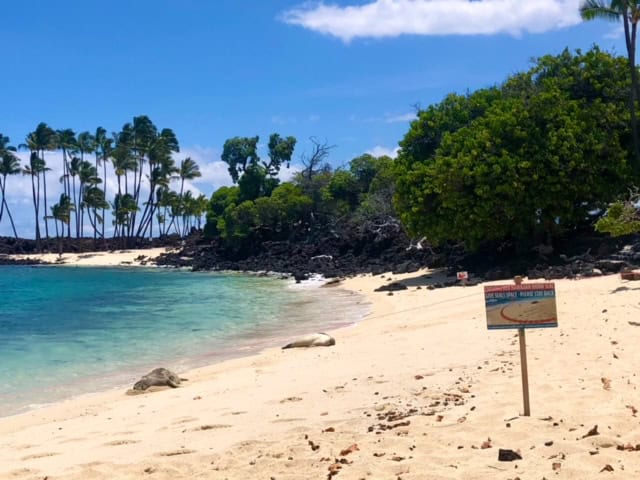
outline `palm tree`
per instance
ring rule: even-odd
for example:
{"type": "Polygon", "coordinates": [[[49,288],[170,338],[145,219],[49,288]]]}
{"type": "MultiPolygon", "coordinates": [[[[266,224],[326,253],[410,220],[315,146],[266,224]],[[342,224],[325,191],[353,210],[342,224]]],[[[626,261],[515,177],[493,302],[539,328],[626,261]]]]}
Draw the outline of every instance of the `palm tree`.
{"type": "Polygon", "coordinates": [[[189,157],[187,157],[181,161],[179,171],[179,177],[181,181],[180,196],[182,196],[184,190],[184,186],[185,180],[192,180],[196,178],[201,177],[201,173],[199,167],[196,162],[189,157]]]}
{"type": "Polygon", "coordinates": [[[617,21],[622,20],[624,29],[628,61],[631,73],[630,106],[632,139],[634,151],[633,165],[636,173],[640,173],[640,148],[637,122],[636,103],[639,93],[638,73],[636,67],[636,42],[637,26],[640,19],[640,0],[583,0],[580,6],[580,14],[584,20],[603,19],[611,21],[617,21]]]}
{"type": "MultiPolygon", "coordinates": [[[[113,148],[113,139],[108,137],[106,129],[99,127],[96,130],[95,137],[96,169],[101,161],[103,169],[103,193],[105,200],[107,196],[107,162],[111,155],[113,148]],[[97,159],[99,155],[100,160],[97,159]]],[[[104,233],[104,225],[105,210],[110,206],[106,201],[102,204],[105,205],[102,210],[101,222],[102,226],[101,234],[102,238],[105,238],[104,233]]]]}
{"type": "Polygon", "coordinates": [[[52,217],[55,221],[56,233],[56,237],[60,239],[57,222],[59,221],[61,224],[61,232],[64,237],[64,225],[70,223],[70,211],[74,209],[74,207],[69,196],[63,193],[60,197],[59,201],[51,207],[51,211],[52,217]]]}
{"type": "Polygon", "coordinates": [[[29,175],[31,178],[32,190],[32,194],[35,216],[35,233],[36,247],[39,251],[41,248],[41,239],[39,219],[40,203],[40,174],[43,173],[46,168],[46,163],[41,158],[40,159],[35,151],[32,151],[30,155],[29,165],[25,166],[22,171],[24,175],[29,175]]]}
{"type": "MultiPolygon", "coordinates": [[[[134,118],[132,124],[126,124],[123,128],[123,132],[128,132],[130,139],[130,144],[133,153],[138,163],[134,174],[133,197],[138,207],[139,203],[140,189],[142,181],[143,168],[148,154],[158,135],[157,128],[149,118],[145,114],[134,118]]],[[[136,213],[139,209],[139,206],[132,214],[128,227],[129,229],[129,237],[133,236],[136,220],[136,213]]]]}
{"type": "Polygon", "coordinates": [[[158,206],[162,208],[162,212],[158,211],[158,222],[161,226],[160,235],[162,236],[168,234],[175,221],[175,213],[178,208],[180,198],[176,192],[167,188],[163,188],[158,190],[158,206]],[[172,217],[170,221],[167,226],[167,221],[168,217],[172,217]]]}
{"type": "Polygon", "coordinates": [[[90,132],[86,131],[78,134],[76,142],[77,142],[77,147],[80,154],[80,158],[84,161],[84,154],[89,154],[95,152],[95,138],[90,132]]]}
{"type": "Polygon", "coordinates": [[[51,217],[54,221],[54,222],[58,244],[58,251],[60,255],[62,252],[62,243],[61,236],[64,237],[64,226],[70,224],[70,212],[74,207],[68,194],[63,193],[60,197],[59,201],[51,207],[51,217]],[[58,227],[58,222],[60,222],[60,233],[58,227]]]}
{"type": "Polygon", "coordinates": [[[87,186],[97,186],[101,181],[98,175],[97,169],[95,167],[90,161],[82,161],[78,172],[79,184],[79,193],[78,204],[80,209],[79,222],[79,231],[81,236],[83,236],[84,222],[84,213],[86,205],[84,198],[85,191],[87,186]]]}
{"type": "Polygon", "coordinates": [[[68,168],[68,174],[72,180],[72,186],[69,188],[72,188],[72,197],[74,205],[76,232],[76,238],[79,238],[80,234],[79,210],[78,205],[79,205],[77,193],[76,188],[76,178],[79,174],[82,164],[82,160],[78,157],[74,156],[69,163],[68,168]]]}
{"type": "MultiPolygon", "coordinates": [[[[124,194],[128,196],[128,185],[127,172],[134,171],[137,166],[137,162],[127,144],[121,141],[121,136],[118,134],[114,134],[116,147],[111,152],[111,159],[117,180],[118,189],[116,197],[123,199],[122,180],[124,176],[124,194]]],[[[118,209],[122,203],[121,201],[114,201],[112,205],[115,219],[120,218],[118,209]]],[[[114,224],[116,228],[116,231],[113,236],[117,236],[118,229],[124,224],[114,220],[114,224]]]]}
{"type": "Polygon", "coordinates": [[[21,170],[18,157],[15,155],[16,149],[14,146],[9,145],[9,138],[1,134],[0,135],[0,174],[2,177],[0,181],[0,193],[2,196],[2,201],[0,205],[0,223],[2,219],[5,208],[6,209],[13,231],[15,237],[18,238],[17,232],[15,226],[9,207],[6,201],[6,180],[8,175],[19,174],[21,170]]]}
{"type": "MultiPolygon", "coordinates": [[[[71,191],[69,175],[68,155],[75,153],[77,149],[76,133],[71,129],[62,129],[56,131],[57,135],[57,147],[62,150],[63,156],[63,175],[60,180],[63,185],[64,192],[69,198],[71,195],[71,191]]],[[[70,237],[71,233],[70,222],[67,222],[67,236],[70,237]]]]}
{"type": "Polygon", "coordinates": [[[116,194],[112,207],[114,211],[114,217],[113,221],[116,228],[115,230],[114,237],[119,235],[123,240],[123,247],[127,236],[128,227],[132,219],[133,213],[137,211],[138,207],[133,196],[130,194],[127,193],[123,194],[116,194]]]}
{"type": "MultiPolygon", "coordinates": [[[[51,169],[46,168],[45,151],[50,151],[55,150],[58,142],[56,132],[44,122],[40,122],[37,126],[35,130],[27,135],[25,144],[20,146],[29,149],[35,156],[38,160],[35,165],[39,167],[35,174],[37,176],[38,196],[39,197],[40,174],[42,174],[44,209],[45,213],[48,209],[47,204],[47,195],[46,172],[51,169]]],[[[48,217],[45,217],[45,234],[47,238],[49,237],[48,226],[48,217]]],[[[37,221],[36,228],[39,230],[37,221]]],[[[39,198],[38,199],[38,207],[39,205],[39,198]]]]}
{"type": "Polygon", "coordinates": [[[209,200],[206,195],[200,194],[196,199],[195,207],[197,222],[197,226],[198,230],[201,230],[201,225],[202,217],[207,211],[209,204],[209,200]]]}
{"type": "Polygon", "coordinates": [[[104,215],[100,215],[97,213],[100,208],[104,212],[109,206],[109,205],[105,198],[105,192],[97,185],[102,181],[99,179],[100,181],[95,184],[90,184],[85,187],[83,194],[83,204],[87,207],[89,220],[94,230],[94,240],[96,240],[98,235],[98,224],[104,224],[104,215]]]}

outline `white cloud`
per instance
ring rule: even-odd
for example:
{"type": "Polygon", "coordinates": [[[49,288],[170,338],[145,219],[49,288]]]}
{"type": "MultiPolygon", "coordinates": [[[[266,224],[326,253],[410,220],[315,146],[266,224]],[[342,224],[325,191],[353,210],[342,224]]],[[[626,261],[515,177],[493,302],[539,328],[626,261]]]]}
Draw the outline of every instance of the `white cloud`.
{"type": "Polygon", "coordinates": [[[416,119],[416,113],[414,112],[410,112],[404,114],[387,116],[385,120],[387,124],[388,123],[393,123],[408,122],[412,121],[416,119]]]}
{"type": "Polygon", "coordinates": [[[305,3],[282,14],[280,19],[289,24],[301,26],[310,30],[337,37],[348,43],[355,38],[373,38],[394,37],[405,34],[424,35],[488,35],[505,33],[515,36],[525,33],[539,33],[575,25],[581,21],[578,9],[581,0],[529,0],[525,2],[517,0],[377,0],[361,5],[343,6],[321,3],[305,3]]]}
{"type": "Polygon", "coordinates": [[[606,39],[618,39],[623,37],[624,35],[624,29],[623,25],[618,25],[607,33],[602,36],[606,39]]]}
{"type": "Polygon", "coordinates": [[[304,168],[303,164],[299,164],[290,164],[289,168],[286,167],[286,165],[282,167],[277,177],[283,182],[289,181],[293,178],[296,173],[301,172],[304,168]]]}
{"type": "Polygon", "coordinates": [[[271,122],[276,125],[280,125],[295,124],[297,123],[297,119],[294,117],[288,117],[279,115],[275,115],[271,117],[271,122]]]}
{"type": "MultiPolygon", "coordinates": [[[[189,182],[185,182],[185,187],[191,190],[195,194],[203,193],[208,196],[215,190],[222,186],[230,185],[232,181],[228,171],[228,166],[220,160],[220,152],[214,148],[197,146],[181,149],[181,152],[174,156],[177,166],[183,158],[189,157],[197,163],[200,169],[201,176],[189,182]]],[[[171,186],[175,189],[179,189],[179,182],[171,186]]]]}
{"type": "Polygon", "coordinates": [[[416,112],[409,112],[402,114],[395,114],[387,113],[383,116],[378,116],[358,117],[357,115],[353,114],[348,117],[351,122],[372,123],[398,123],[409,122],[416,119],[416,112]]]}
{"type": "Polygon", "coordinates": [[[374,156],[374,157],[387,156],[391,158],[396,158],[400,149],[401,148],[397,147],[392,149],[379,145],[378,145],[365,152],[367,153],[374,156]]]}

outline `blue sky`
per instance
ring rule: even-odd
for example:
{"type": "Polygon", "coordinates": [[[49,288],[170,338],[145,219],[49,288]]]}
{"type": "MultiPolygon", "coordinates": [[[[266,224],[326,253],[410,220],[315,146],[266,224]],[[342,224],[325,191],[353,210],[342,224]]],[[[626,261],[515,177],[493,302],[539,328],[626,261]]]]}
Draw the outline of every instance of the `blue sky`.
{"type": "MultiPolygon", "coordinates": [[[[191,187],[206,194],[229,180],[218,158],[224,141],[229,137],[259,135],[265,140],[272,131],[298,137],[297,157],[309,146],[308,137],[315,136],[336,145],[330,159],[335,167],[366,151],[392,152],[407,129],[416,104],[423,106],[439,101],[447,92],[464,92],[502,82],[508,74],[528,68],[531,57],[560,52],[564,47],[588,49],[594,43],[624,55],[624,45],[618,25],[604,22],[581,23],[577,14],[579,0],[479,0],[345,0],[322,4],[287,0],[107,0],[102,2],[73,0],[26,0],[5,3],[0,21],[0,42],[3,46],[4,74],[0,76],[1,130],[16,145],[42,120],[55,128],[94,131],[98,125],[114,132],[135,115],[146,114],[160,127],[174,128],[185,152],[200,162],[205,175],[191,187]]],[[[27,183],[18,180],[9,193],[15,196],[15,210],[23,209],[29,201],[27,183]]],[[[0,235],[10,233],[3,220],[0,235]]]]}

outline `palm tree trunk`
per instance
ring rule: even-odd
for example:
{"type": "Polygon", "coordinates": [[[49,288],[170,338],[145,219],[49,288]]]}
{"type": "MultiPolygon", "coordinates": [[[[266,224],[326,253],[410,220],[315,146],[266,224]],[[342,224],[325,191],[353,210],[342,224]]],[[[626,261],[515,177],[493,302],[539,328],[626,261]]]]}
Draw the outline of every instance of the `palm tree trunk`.
{"type": "MultiPolygon", "coordinates": [[[[108,197],[107,196],[107,173],[106,158],[102,158],[103,164],[103,171],[104,197],[105,201],[108,197]]],[[[105,238],[105,214],[106,210],[103,206],[102,212],[102,216],[101,235],[104,240],[105,238]]],[[[103,156],[106,157],[106,155],[103,156]]]]}
{"type": "Polygon", "coordinates": [[[628,11],[623,17],[623,21],[629,66],[631,70],[631,79],[630,100],[631,130],[633,150],[633,167],[635,174],[640,173],[640,144],[638,134],[638,127],[636,105],[638,90],[638,76],[635,64],[635,51],[637,24],[629,22],[628,11]]]}
{"type": "Polygon", "coordinates": [[[74,212],[76,228],[76,238],[79,238],[80,229],[79,228],[79,217],[78,200],[76,190],[76,184],[75,175],[73,178],[73,186],[74,208],[74,212]]]}
{"type": "Polygon", "coordinates": [[[84,209],[82,205],[83,199],[84,183],[80,181],[79,188],[78,199],[80,212],[79,219],[79,230],[80,234],[79,238],[84,237],[83,227],[84,219],[84,209]]]}
{"type": "MultiPolygon", "coordinates": [[[[44,199],[45,219],[44,217],[45,225],[45,234],[47,239],[49,238],[48,223],[48,215],[46,215],[47,209],[48,208],[47,203],[47,195],[46,174],[46,170],[43,170],[42,174],[43,176],[43,187],[44,199]]],[[[43,154],[43,161],[44,159],[44,152],[42,152],[43,154]]]]}
{"type": "Polygon", "coordinates": [[[6,199],[3,194],[3,202],[6,207],[6,211],[9,218],[10,222],[14,235],[15,238],[18,239],[18,236],[13,218],[8,205],[6,202],[6,199]]]}
{"type": "Polygon", "coordinates": [[[38,183],[38,189],[36,194],[36,183],[34,177],[33,172],[31,173],[32,193],[34,205],[35,221],[36,248],[39,252],[41,248],[40,241],[39,216],[38,199],[39,201],[39,180],[38,183]]]}
{"type": "MultiPolygon", "coordinates": [[[[63,148],[63,186],[65,194],[70,197],[71,191],[70,193],[69,175],[69,171],[67,159],[66,148],[63,148]]],[[[71,239],[71,233],[70,220],[67,224],[67,237],[71,239]]],[[[61,226],[62,230],[62,234],[64,237],[64,222],[61,226]]]]}
{"type": "Polygon", "coordinates": [[[6,182],[6,176],[8,175],[4,175],[2,179],[1,181],[0,179],[0,192],[2,196],[2,202],[0,206],[0,222],[2,221],[2,217],[3,217],[5,202],[5,188],[4,186],[6,182]]]}
{"type": "Polygon", "coordinates": [[[2,204],[0,208],[0,222],[6,207],[6,212],[9,218],[15,238],[17,239],[18,237],[14,222],[8,205],[6,201],[6,194],[5,192],[7,175],[5,174],[1,182],[0,181],[0,186],[2,197],[2,204]]]}

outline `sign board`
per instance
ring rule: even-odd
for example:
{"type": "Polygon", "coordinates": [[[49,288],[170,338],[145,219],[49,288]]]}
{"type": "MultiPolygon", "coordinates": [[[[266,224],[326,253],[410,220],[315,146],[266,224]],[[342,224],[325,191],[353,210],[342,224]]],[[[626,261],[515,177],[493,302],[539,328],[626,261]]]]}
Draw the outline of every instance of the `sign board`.
{"type": "Polygon", "coordinates": [[[461,272],[457,272],[457,280],[468,280],[469,276],[468,277],[468,272],[464,271],[459,271],[461,272]]]}
{"type": "Polygon", "coordinates": [[[531,328],[546,328],[558,326],[555,296],[555,283],[529,283],[531,284],[485,286],[484,290],[487,322],[488,329],[531,328]]]}

